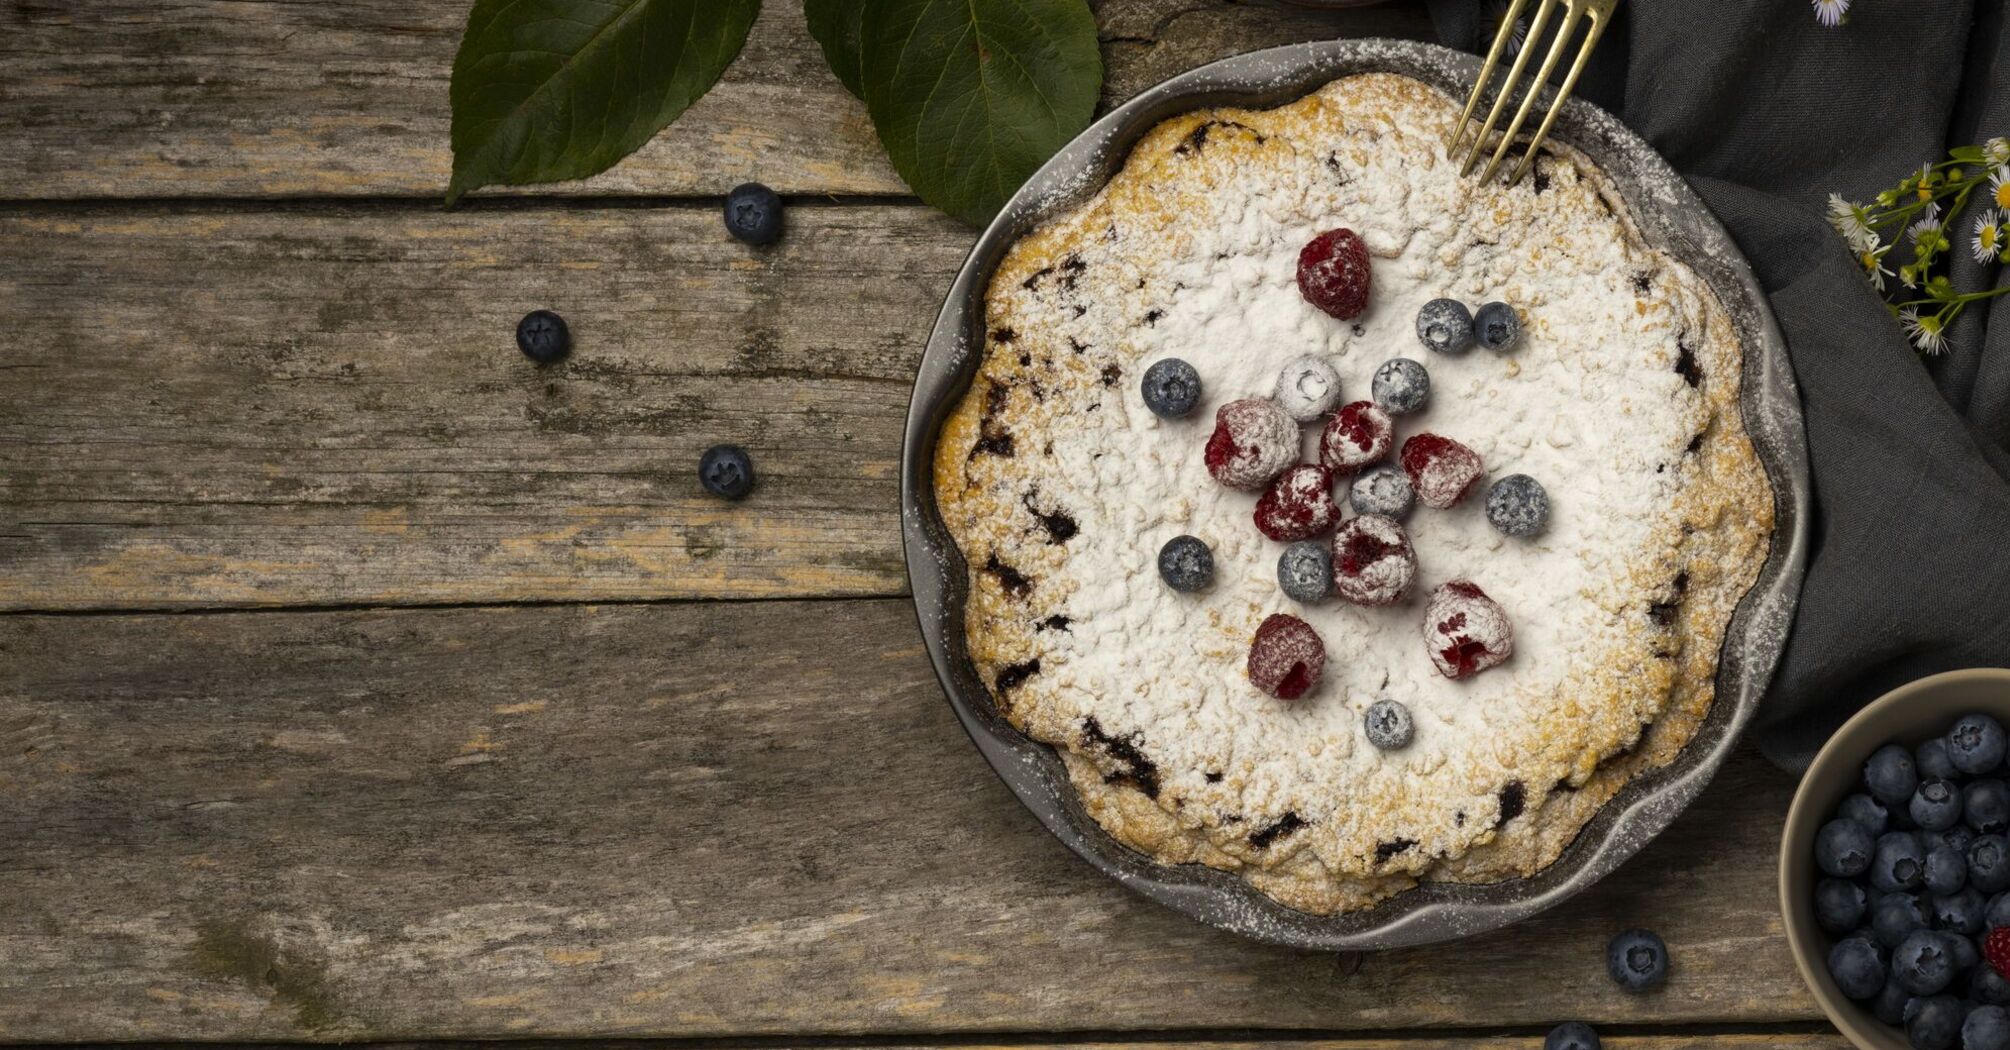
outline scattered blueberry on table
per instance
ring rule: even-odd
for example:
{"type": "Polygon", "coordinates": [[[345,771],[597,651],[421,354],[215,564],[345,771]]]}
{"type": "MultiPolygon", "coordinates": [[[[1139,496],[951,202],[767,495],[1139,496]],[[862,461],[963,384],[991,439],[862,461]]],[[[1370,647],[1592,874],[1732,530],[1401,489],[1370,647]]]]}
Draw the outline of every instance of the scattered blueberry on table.
{"type": "Polygon", "coordinates": [[[1211,548],[1201,539],[1187,534],[1173,538],[1161,547],[1158,557],[1158,566],[1161,577],[1173,590],[1185,593],[1194,593],[1207,589],[1213,582],[1215,567],[1211,548]]]}
{"type": "Polygon", "coordinates": [[[1430,376],[1424,365],[1412,359],[1399,357],[1390,359],[1378,367],[1371,380],[1371,399],[1391,415],[1406,415],[1420,410],[1428,399],[1430,391],[1430,376]]]}
{"type": "Polygon", "coordinates": [[[730,234],[742,242],[757,246],[769,245],[778,240],[783,232],[783,204],[778,194],[764,184],[749,182],[735,187],[726,195],[723,211],[724,222],[730,234]]]}
{"type": "Polygon", "coordinates": [[[1161,418],[1181,418],[1191,413],[1199,401],[1202,389],[1199,375],[1192,365],[1178,358],[1164,358],[1149,366],[1144,374],[1141,387],[1142,396],[1148,409],[1161,418]]]}
{"type": "Polygon", "coordinates": [[[754,473],[751,460],[745,449],[735,445],[718,445],[706,450],[701,457],[699,472],[702,485],[709,493],[730,500],[740,500],[750,493],[754,482],[754,473]]]}
{"type": "Polygon", "coordinates": [[[1546,490],[1539,482],[1525,474],[1512,474],[1495,481],[1489,489],[1486,499],[1486,513],[1489,521],[1499,532],[1512,537],[1527,537],[1541,531],[1548,521],[1550,505],[1546,490]]]}
{"type": "Polygon", "coordinates": [[[1419,310],[1416,325],[1418,338],[1425,347],[1439,353],[1457,355],[1470,350],[1475,340],[1474,316],[1465,304],[1454,299],[1440,298],[1429,302],[1419,310]]]}
{"type": "Polygon", "coordinates": [[[1413,717],[1407,707],[1398,701],[1383,699],[1371,705],[1365,715],[1365,730],[1370,743],[1378,749],[1384,751],[1400,750],[1408,746],[1414,738],[1415,729],[1413,717]]]}
{"type": "Polygon", "coordinates": [[[570,350],[570,338],[568,325],[560,315],[550,310],[540,309],[528,313],[520,320],[516,330],[517,346],[523,354],[539,364],[549,364],[564,358],[570,350]]]}
{"type": "Polygon", "coordinates": [[[1474,314],[1474,331],[1476,341],[1482,346],[1496,353],[1506,353],[1512,350],[1519,339],[1521,330],[1519,319],[1513,307],[1501,302],[1492,302],[1484,305],[1474,314]]]}
{"type": "Polygon", "coordinates": [[[1665,983],[1669,972],[1669,958],[1666,944],[1656,933],[1642,929],[1631,929],[1618,934],[1609,942],[1607,950],[1607,968],[1611,978],[1627,991],[1644,992],[1665,983]]]}
{"type": "Polygon", "coordinates": [[[1864,1004],[1881,1022],[1903,1028],[1908,1043],[1919,1050],[2010,1050],[2010,912],[2010,842],[2002,833],[2010,824],[2010,785],[2005,785],[2006,733],[2002,723],[1986,714],[1962,716],[1945,733],[1911,749],[1892,743],[1878,749],[1863,767],[1864,792],[1847,796],[1815,836],[1814,858],[1824,876],[1813,889],[1816,922],[1835,939],[1827,957],[1827,971],[1843,995],[1864,1004]]]}
{"type": "Polygon", "coordinates": [[[1578,1021],[1571,1021],[1559,1025],[1552,1029],[1544,1041],[1543,1050],[1602,1050],[1602,1043],[1596,1031],[1586,1023],[1578,1021]]]}

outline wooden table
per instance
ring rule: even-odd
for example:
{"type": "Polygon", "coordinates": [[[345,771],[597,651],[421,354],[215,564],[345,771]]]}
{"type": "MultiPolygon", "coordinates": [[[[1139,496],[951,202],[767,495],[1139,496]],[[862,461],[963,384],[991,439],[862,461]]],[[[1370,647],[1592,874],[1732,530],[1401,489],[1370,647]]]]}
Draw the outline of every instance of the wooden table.
{"type": "MultiPolygon", "coordinates": [[[[1337,957],[1262,947],[1207,929],[1132,896],[1070,855],[1021,809],[964,738],[930,673],[906,597],[895,506],[899,430],[924,332],[973,232],[914,202],[883,160],[861,107],[827,74],[792,2],[772,0],[726,83],[641,154],[591,183],[491,195],[446,212],[447,75],[467,0],[10,0],[0,12],[0,809],[0,1041],[282,1042],[624,1037],[907,1046],[1156,1044],[1486,1050],[1534,1046],[1553,1021],[1598,1021],[1619,1048],[1839,1048],[1792,970],[1772,900],[1773,848],[1792,782],[1746,753],[1662,840],[1594,891],[1537,921],[1465,944],[1337,957]],[[749,177],[791,194],[790,234],[774,251],[748,252],[721,235],[717,195],[749,177]],[[1677,966],[1665,992],[1629,998],[1602,976],[1605,938],[1631,924],[1665,933],[1677,966]],[[704,498],[693,476],[698,450],[727,439],[751,448],[764,485],[744,506],[704,498]],[[541,305],[564,312],[578,341],[567,364],[539,370],[512,348],[513,322],[541,305]]],[[[1114,102],[1179,70],[1254,46],[1341,35],[1429,35],[1411,4],[1332,15],[1230,0],[1107,0],[1099,5],[1114,102]]]]}

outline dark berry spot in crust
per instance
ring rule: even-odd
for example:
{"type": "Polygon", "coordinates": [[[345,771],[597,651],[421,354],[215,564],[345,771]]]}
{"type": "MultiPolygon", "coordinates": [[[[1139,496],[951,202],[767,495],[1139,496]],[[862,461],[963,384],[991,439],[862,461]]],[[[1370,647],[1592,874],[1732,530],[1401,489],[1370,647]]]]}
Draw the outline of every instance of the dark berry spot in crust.
{"type": "Polygon", "coordinates": [[[1532,173],[1532,186],[1535,193],[1539,195],[1548,191],[1551,185],[1551,175],[1539,165],[1532,173]]]}
{"type": "Polygon", "coordinates": [[[1511,781],[1499,792],[1499,823],[1504,824],[1521,815],[1526,810],[1526,787],[1521,781],[1511,781]]]}
{"type": "Polygon", "coordinates": [[[1010,432],[1001,432],[982,435],[972,448],[971,459],[980,454],[990,454],[1008,458],[1014,456],[1014,438],[1010,432]]]}
{"type": "Polygon", "coordinates": [[[1034,500],[1037,493],[1029,493],[1023,500],[1025,507],[1044,527],[1052,544],[1064,544],[1079,532],[1078,523],[1070,515],[1063,511],[1041,511],[1034,500]]]}
{"type": "Polygon", "coordinates": [[[1164,315],[1164,311],[1157,308],[1153,308],[1144,315],[1143,322],[1147,326],[1154,326],[1164,315]]]}
{"type": "Polygon", "coordinates": [[[1217,771],[1211,771],[1204,774],[1204,780],[1208,783],[1213,784],[1222,782],[1224,778],[1224,774],[1217,771]]]}
{"type": "Polygon", "coordinates": [[[1002,698],[1041,670],[1041,661],[1037,658],[1030,661],[1008,665],[1000,670],[995,680],[995,690],[1002,698]]]}
{"type": "Polygon", "coordinates": [[[1010,431],[997,422],[995,417],[1005,409],[1009,401],[1009,389],[1003,385],[994,383],[986,389],[983,409],[980,418],[980,436],[973,448],[969,458],[974,458],[979,454],[990,454],[1005,457],[1012,457],[1015,451],[1014,440],[1010,431]]]}
{"type": "Polygon", "coordinates": [[[1416,840],[1400,838],[1377,844],[1375,854],[1377,863],[1385,863],[1395,856],[1414,848],[1417,844],[1416,840]]]}
{"type": "Polygon", "coordinates": [[[1101,382],[1106,387],[1114,387],[1122,380],[1122,368],[1116,364],[1108,364],[1101,371],[1101,382]]]}
{"type": "Polygon", "coordinates": [[[1078,255],[1071,254],[1062,261],[1061,266],[1062,273],[1057,283],[1065,291],[1073,291],[1082,274],[1088,266],[1078,255]]]}
{"type": "Polygon", "coordinates": [[[1082,343],[1078,338],[1070,337],[1068,341],[1071,349],[1076,354],[1080,354],[1084,352],[1088,349],[1088,344],[1082,343]]]}
{"type": "Polygon", "coordinates": [[[1645,295],[1651,290],[1651,275],[1645,271],[1633,275],[1632,280],[1633,286],[1638,293],[1645,295]]]}
{"type": "Polygon", "coordinates": [[[1050,616],[1036,624],[1036,630],[1053,630],[1068,633],[1072,622],[1069,616],[1058,614],[1050,616]]]}
{"type": "Polygon", "coordinates": [[[1156,799],[1159,789],[1158,768],[1138,747],[1142,740],[1141,734],[1133,733],[1123,737],[1112,736],[1103,729],[1097,719],[1092,716],[1084,720],[1082,730],[1085,743],[1101,751],[1124,769],[1106,778],[1106,782],[1126,782],[1136,787],[1148,797],[1156,799]]]}
{"type": "Polygon", "coordinates": [[[1084,305],[1076,304],[1072,308],[1074,318],[1078,319],[1082,317],[1086,314],[1088,308],[1084,305]]]}
{"type": "Polygon", "coordinates": [[[1053,267],[1049,266],[1036,271],[1025,279],[1022,283],[1022,287],[1029,291],[1035,290],[1041,280],[1053,273],[1053,267]]]}
{"type": "Polygon", "coordinates": [[[1455,813],[1455,826],[1459,827],[1463,827],[1467,818],[1465,811],[1459,811],[1455,813]]]}
{"type": "Polygon", "coordinates": [[[1704,433],[1697,433],[1690,441],[1686,447],[1687,454],[1693,454],[1699,451],[1702,445],[1704,438],[1704,433]]]}
{"type": "Polygon", "coordinates": [[[1672,596],[1666,601],[1652,603],[1649,608],[1649,615],[1657,623],[1664,627],[1672,626],[1689,582],[1688,573],[1684,571],[1677,574],[1671,585],[1672,596]]]}
{"type": "Polygon", "coordinates": [[[1293,811],[1287,811],[1274,822],[1249,835],[1248,842],[1252,848],[1260,850],[1266,849],[1279,839],[1307,826],[1306,822],[1293,811]]]}
{"type": "Polygon", "coordinates": [[[1015,330],[1009,327],[1001,327],[993,330],[992,339],[998,343],[1011,343],[1018,337],[1015,330]]]}
{"type": "Polygon", "coordinates": [[[1020,367],[1025,368],[1029,368],[1032,363],[1032,358],[1030,352],[1022,352],[1018,359],[1020,367]]]}
{"type": "Polygon", "coordinates": [[[1366,333],[1365,327],[1362,324],[1356,323],[1351,325],[1351,333],[1356,337],[1364,337],[1366,333]]]}
{"type": "Polygon", "coordinates": [[[1030,593],[1033,585],[1027,577],[1013,567],[1001,562],[995,553],[988,557],[983,570],[995,577],[1008,595],[1020,599],[1030,593]]]}
{"type": "Polygon", "coordinates": [[[1173,151],[1177,155],[1199,154],[1206,146],[1211,129],[1216,127],[1235,128],[1251,132],[1259,146],[1267,141],[1265,136],[1244,124],[1228,120],[1208,120],[1196,126],[1173,151]]]}
{"type": "Polygon", "coordinates": [[[1325,165],[1334,175],[1338,184],[1344,186],[1351,183],[1351,177],[1346,171],[1337,154],[1332,152],[1325,160],[1325,165]]]}
{"type": "Polygon", "coordinates": [[[1689,345],[1685,334],[1678,337],[1678,358],[1674,370],[1693,388],[1699,387],[1704,375],[1703,371],[1695,356],[1693,349],[1689,345]]]}

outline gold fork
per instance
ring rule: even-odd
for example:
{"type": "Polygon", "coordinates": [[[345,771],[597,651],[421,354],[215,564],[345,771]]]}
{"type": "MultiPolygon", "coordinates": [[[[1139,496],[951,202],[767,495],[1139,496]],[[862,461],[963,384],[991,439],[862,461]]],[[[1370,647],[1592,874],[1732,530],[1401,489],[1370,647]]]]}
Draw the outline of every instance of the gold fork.
{"type": "MultiPolygon", "coordinates": [[[[1506,131],[1502,135],[1480,179],[1493,179],[1582,20],[1589,22],[1588,30],[1562,86],[1554,94],[1545,117],[1527,146],[1525,155],[1508,180],[1509,184],[1519,181],[1532,166],[1563,105],[1570,96],[1594,48],[1608,26],[1619,0],[1534,0],[1538,5],[1522,46],[1503,82],[1462,166],[1461,176],[1471,174],[1500,118],[1518,88],[1524,87],[1522,79],[1530,58],[1552,15],[1560,9],[1565,14],[1545,59],[1533,80],[1525,85],[1522,101],[1506,131]]],[[[1447,155],[1456,156],[1519,19],[1531,0],[1514,0],[1504,17],[1454,132],[1447,155]]]]}

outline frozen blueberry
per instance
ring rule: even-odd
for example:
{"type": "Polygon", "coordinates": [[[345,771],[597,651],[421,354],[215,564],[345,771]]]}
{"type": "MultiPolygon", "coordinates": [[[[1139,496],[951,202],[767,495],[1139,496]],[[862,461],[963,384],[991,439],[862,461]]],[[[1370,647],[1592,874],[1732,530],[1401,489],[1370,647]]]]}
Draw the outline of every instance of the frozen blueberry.
{"type": "Polygon", "coordinates": [[[1948,895],[1942,895],[1931,897],[1931,907],[1936,925],[1942,930],[1972,936],[1982,931],[1986,909],[1986,897],[1982,892],[1970,886],[1948,895]]]}
{"type": "Polygon", "coordinates": [[[1851,937],[1840,941],[1830,950],[1827,961],[1829,971],[1837,986],[1847,998],[1859,1001],[1871,999],[1884,988],[1887,978],[1887,968],[1879,950],[1870,940],[1859,937],[1851,937]]]}
{"type": "Polygon", "coordinates": [[[1938,895],[1945,895],[1957,892],[1967,883],[1966,859],[1964,853],[1943,843],[1931,847],[1927,852],[1923,871],[1926,890],[1938,895]]]}
{"type": "Polygon", "coordinates": [[[1912,801],[1906,804],[1905,812],[1922,831],[1944,831],[1961,822],[1961,790],[1950,780],[1921,780],[1917,791],[1912,792],[1912,801]]]}
{"type": "Polygon", "coordinates": [[[1158,556],[1158,568],[1163,579],[1175,592],[1194,593],[1207,589],[1213,582],[1215,567],[1211,549],[1204,541],[1189,535],[1182,535],[1170,540],[1162,546],[1158,556]]]}
{"type": "Polygon", "coordinates": [[[1881,835],[1888,829],[1889,813],[1885,805],[1867,794],[1857,793],[1847,797],[1839,807],[1838,814],[1841,818],[1852,820],[1863,826],[1874,835],[1881,835]]]}
{"type": "Polygon", "coordinates": [[[553,363],[566,356],[570,348],[569,328],[563,318],[553,311],[540,309],[528,313],[520,320],[516,330],[516,341],[521,353],[540,364],[553,363]]]}
{"type": "Polygon", "coordinates": [[[1542,485],[1526,474],[1512,474],[1495,481],[1487,492],[1486,513],[1491,524],[1503,534],[1516,537],[1528,536],[1540,531],[1546,523],[1549,515],[1549,500],[1542,485]]]}
{"type": "Polygon", "coordinates": [[[1879,896],[1871,905],[1870,924],[1873,940],[1887,949],[1894,948],[1912,933],[1926,928],[1932,919],[1924,903],[1917,895],[1905,893],[1890,893],[1879,896]]]}
{"type": "Polygon", "coordinates": [[[1870,833],[1854,821],[1836,819],[1826,824],[1818,831],[1815,846],[1816,865],[1825,873],[1832,876],[1848,878],[1860,875],[1869,868],[1877,842],[1870,833]]]}
{"type": "Polygon", "coordinates": [[[1548,1034],[1543,1045],[1543,1050],[1602,1050],[1602,1044],[1597,1032],[1584,1022],[1572,1021],[1558,1025],[1548,1034]]]}
{"type": "Polygon", "coordinates": [[[1418,337],[1425,347],[1437,352],[1456,355],[1471,350],[1475,337],[1473,314],[1463,303],[1449,298],[1431,300],[1419,311],[1416,324],[1418,337]]]}
{"type": "Polygon", "coordinates": [[[1320,541],[1301,541],[1287,546],[1281,556],[1278,565],[1278,576],[1280,587],[1286,595],[1303,604],[1316,604],[1328,597],[1332,584],[1331,544],[1320,541]]]}
{"type": "Polygon", "coordinates": [[[1814,898],[1816,919],[1825,931],[1839,935],[1855,930],[1863,920],[1868,910],[1868,899],[1863,887],[1852,881],[1828,877],[1817,884],[1814,898]]]}
{"type": "Polygon", "coordinates": [[[1340,378],[1333,365],[1321,356],[1305,355],[1292,360],[1281,370],[1272,396],[1293,419],[1301,423],[1309,423],[1320,418],[1332,410],[1339,401],[1341,390],[1340,378]]]}
{"type": "Polygon", "coordinates": [[[1428,399],[1430,388],[1430,377],[1424,365],[1412,359],[1398,357],[1388,360],[1378,367],[1372,378],[1371,387],[1372,400],[1392,415],[1404,415],[1420,410],[1428,399]]]}
{"type": "Polygon", "coordinates": [[[1914,751],[1916,767],[1920,776],[1924,778],[1956,779],[1961,775],[1950,759],[1945,736],[1932,738],[1920,744],[1914,751]]]}
{"type": "Polygon", "coordinates": [[[1870,885],[1882,892],[1915,891],[1923,885],[1925,853],[1917,836],[1910,832],[1888,832],[1876,840],[1869,871],[1870,885]]]}
{"type": "Polygon", "coordinates": [[[1353,483],[1350,492],[1350,501],[1356,512],[1365,515],[1379,515],[1401,521],[1410,513],[1415,501],[1414,486],[1404,471],[1392,465],[1382,465],[1361,474],[1353,483]]]}
{"type": "Polygon", "coordinates": [[[1142,382],[1142,395],[1148,410],[1163,418],[1179,418],[1191,413],[1201,397],[1201,383],[1197,371],[1185,361],[1175,358],[1165,358],[1154,363],[1146,370],[1142,382]]]}
{"type": "Polygon", "coordinates": [[[2008,740],[2003,726],[1996,718],[1977,713],[1967,715],[1956,721],[1946,736],[1948,757],[1958,771],[1971,775],[1980,775],[1995,771],[2003,764],[2008,740]]]}
{"type": "Polygon", "coordinates": [[[1903,1024],[1905,1005],[1914,998],[1894,981],[1888,978],[1886,985],[1870,1003],[1871,1012],[1883,1023],[1896,1026],[1903,1024]]]}
{"type": "Polygon", "coordinates": [[[1870,757],[1865,768],[1865,783],[1873,797],[1889,806],[1900,807],[1908,803],[1918,786],[1919,775],[1911,753],[1900,745],[1890,744],[1881,748],[1870,757]]]}
{"type": "Polygon", "coordinates": [[[2010,842],[2000,835],[1980,835],[1969,848],[1967,859],[1970,885],[1984,894],[1996,894],[2010,889],[2010,842]]]}
{"type": "Polygon", "coordinates": [[[1482,306],[1474,317],[1474,327],[1477,343],[1496,353],[1505,353],[1512,350],[1520,335],[1520,321],[1514,309],[1505,303],[1493,302],[1482,306]]]}
{"type": "Polygon", "coordinates": [[[1988,834],[1999,834],[2010,828],[2010,788],[2003,780],[1991,778],[1972,781],[1962,788],[1963,820],[1968,827],[1979,833],[1988,834]]]}
{"type": "Polygon", "coordinates": [[[1410,712],[1406,706],[1397,701],[1384,699],[1375,703],[1367,710],[1364,720],[1367,738],[1378,750],[1389,751],[1400,750],[1410,744],[1414,736],[1414,723],[1410,712]]]}
{"type": "Polygon", "coordinates": [[[1953,956],[1939,931],[1919,930],[1910,934],[1893,949],[1891,956],[1891,970],[1897,982],[1913,995],[1926,996],[1934,995],[1947,987],[1954,977],[1953,956]]]}
{"type": "Polygon", "coordinates": [[[1965,1017],[1965,1010],[1959,1000],[1949,995],[1940,995],[1920,1000],[1915,1006],[1909,1004],[1906,1031],[1908,1040],[1915,1050],[1954,1050],[1958,1046],[1965,1017]]]}
{"type": "Polygon", "coordinates": [[[1665,942],[1655,933],[1642,929],[1633,929],[1617,934],[1608,944],[1606,960],[1609,975],[1627,991],[1644,992],[1666,981],[1669,969],[1669,957],[1665,942]]]}
{"type": "Polygon", "coordinates": [[[1981,965],[1973,968],[1968,993],[1970,999],[1981,1003],[1999,1005],[2010,1005],[2010,981],[2006,979],[1991,966],[1981,965]]]}
{"type": "Polygon", "coordinates": [[[759,246],[771,244],[780,238],[783,230],[783,204],[778,194],[764,184],[749,182],[735,187],[726,195],[723,211],[725,225],[732,236],[746,243],[759,246]]]}
{"type": "Polygon", "coordinates": [[[710,493],[731,500],[743,499],[752,489],[754,482],[753,466],[746,450],[736,445],[718,445],[707,449],[701,457],[699,472],[702,485],[710,493]]]}
{"type": "Polygon", "coordinates": [[[2000,1005],[1983,1005],[1970,1012],[1962,1025],[1960,1044],[1962,1050],[2010,1050],[2010,1012],[2000,1005]]]}

